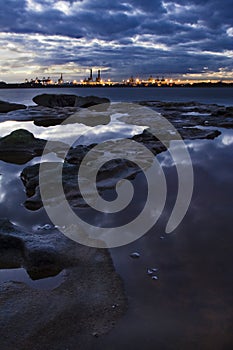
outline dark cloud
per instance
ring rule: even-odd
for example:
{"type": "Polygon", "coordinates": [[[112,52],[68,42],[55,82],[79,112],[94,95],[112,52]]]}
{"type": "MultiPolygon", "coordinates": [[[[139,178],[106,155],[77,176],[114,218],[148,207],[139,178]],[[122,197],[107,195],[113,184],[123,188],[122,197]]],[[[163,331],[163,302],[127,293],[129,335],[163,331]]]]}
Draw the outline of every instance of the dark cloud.
{"type": "Polygon", "coordinates": [[[108,0],[85,0],[81,1],[33,0],[0,0],[0,38],[2,50],[2,67],[1,72],[5,71],[4,61],[11,69],[22,68],[24,63],[31,67],[30,71],[46,71],[51,66],[60,66],[77,67],[99,66],[104,67],[114,75],[123,77],[129,74],[183,74],[191,72],[202,73],[203,67],[207,67],[212,72],[222,69],[231,71],[233,67],[232,60],[233,55],[232,44],[233,27],[232,12],[232,0],[181,0],[170,1],[150,0],[121,0],[112,2],[108,0]]]}

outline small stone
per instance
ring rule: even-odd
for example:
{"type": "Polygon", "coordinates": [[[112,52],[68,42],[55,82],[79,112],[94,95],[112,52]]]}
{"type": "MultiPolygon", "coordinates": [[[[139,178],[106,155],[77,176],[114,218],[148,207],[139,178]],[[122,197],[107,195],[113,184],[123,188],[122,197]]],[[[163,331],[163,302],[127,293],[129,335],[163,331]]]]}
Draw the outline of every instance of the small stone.
{"type": "Polygon", "coordinates": [[[154,272],[156,272],[160,269],[158,268],[152,268],[153,273],[154,272]]]}
{"type": "Polygon", "coordinates": [[[140,254],[138,252],[134,252],[130,254],[130,257],[136,259],[140,257],[140,254]]]}
{"type": "Polygon", "coordinates": [[[154,280],[158,280],[158,277],[154,275],[154,276],[151,277],[153,281],[154,280]]]}
{"type": "Polygon", "coordinates": [[[161,241],[162,240],[166,238],[164,236],[160,236],[161,241]]]}
{"type": "Polygon", "coordinates": [[[40,226],[39,225],[38,230],[49,230],[53,228],[53,226],[49,224],[44,224],[46,225],[40,226]]]}
{"type": "Polygon", "coordinates": [[[154,273],[158,271],[158,268],[148,268],[147,271],[148,276],[149,275],[153,275],[154,273]]]}
{"type": "Polygon", "coordinates": [[[119,306],[119,304],[117,303],[115,304],[114,305],[113,303],[112,308],[115,308],[119,306]]]}
{"type": "Polygon", "coordinates": [[[97,332],[93,332],[92,335],[93,336],[97,338],[98,338],[99,334],[97,332]]]}

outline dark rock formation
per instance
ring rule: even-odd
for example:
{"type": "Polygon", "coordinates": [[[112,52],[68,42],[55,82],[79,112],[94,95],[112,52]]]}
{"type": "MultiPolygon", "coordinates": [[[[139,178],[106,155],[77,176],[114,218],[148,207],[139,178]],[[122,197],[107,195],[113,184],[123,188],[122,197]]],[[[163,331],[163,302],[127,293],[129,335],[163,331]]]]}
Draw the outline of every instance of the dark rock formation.
{"type": "Polygon", "coordinates": [[[172,102],[150,101],[143,101],[138,104],[145,106],[147,106],[160,113],[166,118],[177,128],[197,126],[199,125],[206,126],[211,126],[229,128],[233,128],[233,107],[229,107],[221,106],[214,104],[204,104],[196,102],[172,102]]]}
{"type": "MultiPolygon", "coordinates": [[[[79,208],[86,207],[87,205],[83,198],[78,185],[78,172],[81,161],[89,149],[91,148],[79,146],[69,152],[67,159],[69,162],[65,162],[63,166],[63,186],[65,195],[70,205],[74,208],[79,208]]],[[[136,164],[124,159],[113,159],[113,160],[104,164],[100,169],[97,178],[97,187],[100,194],[107,189],[111,189],[114,188],[119,179],[122,178],[132,179],[140,172],[140,168],[136,166],[136,164]]],[[[35,165],[27,167],[21,172],[21,179],[26,189],[26,193],[28,197],[24,204],[27,209],[32,210],[39,210],[43,205],[40,193],[39,184],[39,176],[40,164],[35,164],[35,165]]],[[[49,189],[54,189],[57,179],[52,175],[53,171],[58,165],[58,163],[53,162],[46,164],[46,170],[44,171],[42,176],[46,178],[46,183],[49,189]]],[[[51,200],[54,200],[53,193],[51,195],[51,200]]]]}
{"type": "Polygon", "coordinates": [[[76,96],[74,95],[68,95],[48,94],[42,94],[34,97],[33,100],[37,105],[51,108],[58,107],[73,107],[75,106],[76,96]]]}
{"type": "MultiPolygon", "coordinates": [[[[26,163],[35,157],[43,155],[42,154],[47,141],[42,139],[35,138],[33,134],[28,131],[23,129],[18,130],[14,131],[10,134],[0,139],[0,160],[10,163],[19,164],[24,164],[26,163]]],[[[49,144],[53,145],[49,151],[61,151],[62,153],[63,145],[61,142],[54,142],[49,144]]]]}
{"type": "Polygon", "coordinates": [[[111,102],[106,98],[102,98],[94,96],[80,97],[82,96],[63,94],[59,95],[55,94],[43,94],[37,96],[33,98],[33,101],[37,104],[41,106],[53,108],[56,107],[76,107],[87,108],[96,105],[111,102]]]}
{"type": "Polygon", "coordinates": [[[0,101],[0,113],[6,113],[17,110],[22,109],[26,109],[27,107],[25,105],[21,104],[12,103],[4,101],[0,101]]]}
{"type": "Polygon", "coordinates": [[[45,140],[38,139],[34,138],[33,134],[26,130],[21,129],[14,131],[10,134],[0,139],[0,159],[6,162],[18,164],[24,164],[35,157],[41,155],[45,146],[46,142],[45,140]]]}
{"type": "Polygon", "coordinates": [[[55,229],[40,233],[30,233],[22,230],[5,219],[0,219],[0,268],[24,267],[32,279],[39,279],[52,276],[64,269],[63,280],[59,286],[52,290],[43,290],[31,288],[25,283],[12,281],[0,283],[0,328],[1,350],[15,349],[20,350],[31,350],[54,349],[58,350],[71,349],[90,349],[95,347],[95,340],[92,334],[101,335],[111,330],[126,310],[126,300],[121,279],[115,271],[108,250],[89,248],[78,244],[72,241],[55,229]],[[112,305],[118,305],[114,309],[112,305]]]}
{"type": "Polygon", "coordinates": [[[30,106],[24,110],[15,111],[1,116],[1,121],[15,120],[16,121],[33,121],[35,125],[40,126],[47,127],[57,125],[59,125],[64,122],[67,124],[78,123],[83,123],[89,126],[95,126],[99,124],[108,124],[111,118],[107,115],[100,116],[97,118],[94,116],[89,115],[88,117],[81,112],[85,111],[79,107],[56,107],[52,108],[40,106],[30,106]],[[68,118],[72,116],[75,118],[68,118]]]}

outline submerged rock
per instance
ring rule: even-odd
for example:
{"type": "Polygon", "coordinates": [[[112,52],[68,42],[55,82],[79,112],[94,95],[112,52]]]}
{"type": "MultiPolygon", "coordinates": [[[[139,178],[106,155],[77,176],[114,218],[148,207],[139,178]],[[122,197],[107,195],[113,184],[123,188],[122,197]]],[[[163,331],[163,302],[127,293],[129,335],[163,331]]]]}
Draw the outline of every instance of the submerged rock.
{"type": "Polygon", "coordinates": [[[26,109],[27,107],[25,105],[21,104],[12,103],[4,101],[0,101],[0,113],[6,113],[17,110],[22,109],[26,109]]]}

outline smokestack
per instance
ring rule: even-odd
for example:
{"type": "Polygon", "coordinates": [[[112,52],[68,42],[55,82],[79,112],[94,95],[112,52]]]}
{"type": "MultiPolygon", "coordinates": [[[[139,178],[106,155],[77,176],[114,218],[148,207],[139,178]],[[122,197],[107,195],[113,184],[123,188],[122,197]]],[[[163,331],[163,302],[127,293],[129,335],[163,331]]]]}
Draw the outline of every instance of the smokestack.
{"type": "Polygon", "coordinates": [[[93,80],[93,72],[91,68],[90,71],[90,80],[93,80]]]}
{"type": "Polygon", "coordinates": [[[101,80],[101,72],[102,71],[98,70],[98,80],[101,80]]]}

